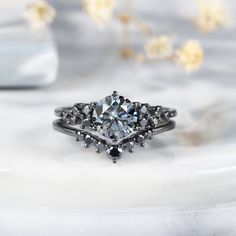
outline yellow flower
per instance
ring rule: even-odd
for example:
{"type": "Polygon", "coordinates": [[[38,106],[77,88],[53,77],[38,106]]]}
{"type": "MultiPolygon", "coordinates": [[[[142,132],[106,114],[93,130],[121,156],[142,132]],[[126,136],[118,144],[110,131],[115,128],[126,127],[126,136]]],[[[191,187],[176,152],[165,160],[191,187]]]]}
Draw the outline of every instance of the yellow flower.
{"type": "Polygon", "coordinates": [[[83,5],[86,12],[96,23],[99,27],[103,28],[111,18],[113,15],[113,11],[117,3],[116,4],[116,0],[83,0],[83,5]]]}
{"type": "Polygon", "coordinates": [[[204,57],[204,52],[200,43],[196,40],[188,40],[182,47],[176,50],[175,55],[175,60],[177,64],[181,66],[188,72],[199,69],[201,67],[204,57]]]}
{"type": "Polygon", "coordinates": [[[167,57],[171,55],[173,50],[172,41],[173,41],[171,37],[167,35],[163,35],[156,37],[152,38],[146,43],[145,47],[145,51],[147,58],[152,59],[162,59],[167,57]]]}
{"type": "Polygon", "coordinates": [[[33,29],[41,29],[45,27],[52,22],[55,17],[56,13],[54,8],[47,3],[46,1],[42,0],[38,1],[38,2],[28,5],[24,14],[24,18],[29,21],[30,24],[33,29]]]}
{"type": "Polygon", "coordinates": [[[231,15],[229,11],[222,0],[207,0],[209,1],[203,0],[198,0],[198,4],[199,10],[198,14],[195,20],[195,23],[200,30],[204,32],[212,32],[217,30],[222,27],[226,27],[230,26],[232,19],[231,20],[231,15]]]}
{"type": "Polygon", "coordinates": [[[121,57],[126,59],[129,58],[133,58],[135,55],[135,53],[133,49],[129,47],[126,47],[122,49],[121,53],[121,57]]]}

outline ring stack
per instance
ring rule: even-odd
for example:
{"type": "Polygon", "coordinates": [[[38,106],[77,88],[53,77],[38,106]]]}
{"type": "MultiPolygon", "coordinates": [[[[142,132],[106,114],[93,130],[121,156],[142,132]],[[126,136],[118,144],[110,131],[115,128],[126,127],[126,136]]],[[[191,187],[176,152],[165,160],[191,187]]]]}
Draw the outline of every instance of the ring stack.
{"type": "Polygon", "coordinates": [[[97,152],[106,152],[109,158],[111,158],[114,163],[121,158],[123,151],[133,152],[135,145],[144,146],[145,141],[152,138],[152,136],[172,129],[175,127],[175,122],[170,119],[178,115],[175,109],[168,108],[157,105],[158,106],[152,106],[146,103],[132,102],[114,91],[111,95],[106,97],[99,101],[90,103],[77,103],[73,106],[57,108],[54,113],[60,118],[54,121],[53,125],[55,129],[65,134],[73,136],[79,141],[83,142],[85,147],[88,148],[94,146],[97,152]]]}

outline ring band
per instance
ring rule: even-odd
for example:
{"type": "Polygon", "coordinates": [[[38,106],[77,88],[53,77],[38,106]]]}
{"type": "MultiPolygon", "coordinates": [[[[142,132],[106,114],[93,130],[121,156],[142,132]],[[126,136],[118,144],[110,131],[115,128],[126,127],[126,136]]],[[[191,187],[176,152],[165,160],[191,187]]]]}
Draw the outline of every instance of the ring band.
{"type": "Polygon", "coordinates": [[[55,109],[55,115],[60,117],[53,122],[53,125],[56,130],[68,135],[75,137],[77,141],[83,141],[85,147],[95,146],[97,152],[107,151],[108,157],[112,159],[114,163],[121,157],[123,150],[133,152],[134,145],[144,146],[144,142],[148,139],[151,139],[153,135],[165,132],[174,128],[176,123],[171,119],[177,115],[177,110],[160,106],[152,106],[146,103],[132,102],[114,91],[112,94],[97,102],[87,103],[76,103],[75,105],[67,107],[62,107],[55,109]]]}

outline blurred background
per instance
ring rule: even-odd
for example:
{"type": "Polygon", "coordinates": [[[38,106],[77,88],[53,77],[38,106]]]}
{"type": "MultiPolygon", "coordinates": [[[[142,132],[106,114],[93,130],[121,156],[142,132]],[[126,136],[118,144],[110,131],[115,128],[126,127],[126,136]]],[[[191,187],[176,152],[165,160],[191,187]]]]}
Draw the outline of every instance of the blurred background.
{"type": "Polygon", "coordinates": [[[139,235],[235,235],[236,208],[236,123],[236,40],[235,21],[236,3],[232,0],[144,0],[54,0],[47,1],[29,0],[0,1],[0,96],[1,123],[0,127],[0,235],[17,235],[23,231],[27,235],[119,235],[129,235],[134,232],[139,235]],[[114,89],[131,100],[173,107],[178,110],[177,128],[172,132],[161,135],[150,142],[146,149],[137,148],[133,154],[126,153],[116,166],[105,156],[95,154],[94,150],[84,150],[82,146],[70,139],[53,131],[52,126],[54,108],[81,102],[96,101],[111,93],[114,89]]]}

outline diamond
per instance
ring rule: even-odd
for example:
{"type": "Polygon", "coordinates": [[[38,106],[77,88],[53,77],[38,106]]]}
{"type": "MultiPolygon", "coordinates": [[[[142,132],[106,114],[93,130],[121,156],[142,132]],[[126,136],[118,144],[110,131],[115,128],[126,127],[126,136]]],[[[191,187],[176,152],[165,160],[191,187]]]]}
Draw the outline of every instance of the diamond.
{"type": "Polygon", "coordinates": [[[144,129],[145,129],[146,126],[148,121],[147,120],[143,118],[143,119],[139,122],[143,130],[144,129]]]}
{"type": "Polygon", "coordinates": [[[143,112],[145,114],[147,111],[147,107],[144,105],[143,105],[140,110],[142,114],[143,112]]]}
{"type": "Polygon", "coordinates": [[[86,135],[84,139],[84,145],[85,147],[89,147],[93,144],[94,140],[93,139],[90,135],[86,135]]]}
{"type": "Polygon", "coordinates": [[[91,124],[89,120],[88,119],[84,119],[83,122],[84,127],[88,128],[90,125],[91,124]]]}
{"type": "Polygon", "coordinates": [[[95,103],[93,114],[94,123],[97,127],[99,133],[110,141],[116,141],[125,137],[126,137],[132,133],[137,122],[138,116],[137,111],[136,111],[133,103],[123,97],[116,94],[106,97],[105,98],[95,103]]]}
{"type": "Polygon", "coordinates": [[[77,107],[73,107],[72,112],[75,116],[81,115],[80,114],[81,112],[80,111],[77,107]]]}
{"type": "Polygon", "coordinates": [[[96,150],[97,152],[101,152],[106,150],[106,144],[100,141],[95,144],[96,150]]]}
{"type": "Polygon", "coordinates": [[[130,142],[125,143],[125,145],[124,145],[126,149],[130,152],[133,152],[134,144],[134,142],[132,141],[128,141],[130,142]]]}
{"type": "Polygon", "coordinates": [[[143,135],[138,135],[136,139],[137,143],[141,146],[145,145],[144,144],[145,139],[143,135]]]}
{"type": "Polygon", "coordinates": [[[153,118],[153,122],[155,126],[157,126],[159,122],[158,118],[153,118]]]}
{"type": "Polygon", "coordinates": [[[80,141],[84,140],[84,134],[79,131],[78,131],[76,135],[77,140],[80,141]]]}
{"type": "Polygon", "coordinates": [[[76,119],[77,118],[70,113],[65,113],[62,118],[63,119],[65,123],[73,125],[74,123],[75,125],[76,119]]]}
{"type": "Polygon", "coordinates": [[[90,109],[89,105],[84,106],[84,109],[83,110],[86,115],[88,115],[90,111],[90,109]]]}
{"type": "Polygon", "coordinates": [[[151,139],[153,135],[153,133],[150,129],[146,134],[146,137],[149,139],[151,139]]]}

